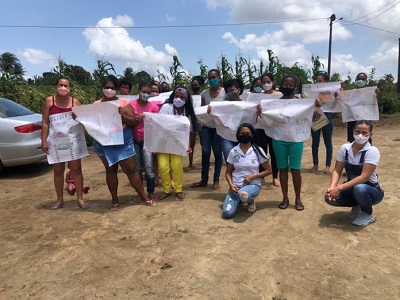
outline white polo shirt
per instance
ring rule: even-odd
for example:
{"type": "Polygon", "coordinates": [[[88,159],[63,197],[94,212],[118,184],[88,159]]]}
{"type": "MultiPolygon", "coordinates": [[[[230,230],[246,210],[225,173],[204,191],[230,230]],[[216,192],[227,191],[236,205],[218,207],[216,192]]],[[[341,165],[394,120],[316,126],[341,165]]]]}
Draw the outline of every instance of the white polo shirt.
{"type": "MultiPolygon", "coordinates": [[[[337,161],[344,163],[345,161],[346,149],[348,152],[348,163],[355,165],[360,165],[359,163],[361,156],[362,152],[366,150],[364,159],[364,163],[372,164],[378,166],[380,158],[380,153],[378,149],[374,146],[372,146],[368,141],[361,150],[354,156],[352,149],[351,150],[353,143],[347,143],[342,145],[338,153],[337,157],[337,161]]],[[[376,172],[376,168],[369,178],[369,182],[374,183],[378,183],[377,170],[376,172]]]]}
{"type": "MultiPolygon", "coordinates": [[[[243,182],[245,178],[250,175],[259,173],[259,165],[264,163],[269,159],[257,154],[252,147],[244,154],[239,145],[236,145],[230,152],[227,159],[227,163],[233,164],[234,168],[232,175],[232,179],[234,186],[241,187],[245,185],[243,182]]],[[[261,178],[256,178],[249,184],[253,184],[261,186],[261,178]]],[[[259,147],[260,152],[266,157],[267,157],[263,149],[259,147]]]]}

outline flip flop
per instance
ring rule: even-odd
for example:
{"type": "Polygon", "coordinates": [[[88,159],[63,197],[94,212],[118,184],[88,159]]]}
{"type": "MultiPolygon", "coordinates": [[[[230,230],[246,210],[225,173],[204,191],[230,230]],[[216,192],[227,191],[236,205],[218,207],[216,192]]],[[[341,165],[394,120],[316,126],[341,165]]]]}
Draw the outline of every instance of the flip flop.
{"type": "Polygon", "coordinates": [[[51,207],[51,210],[55,210],[63,208],[63,202],[59,202],[54,203],[51,207]]]}
{"type": "Polygon", "coordinates": [[[163,192],[163,193],[159,195],[158,199],[161,200],[162,200],[172,195],[170,194],[172,193],[167,193],[163,192]]]}
{"type": "Polygon", "coordinates": [[[119,209],[119,203],[115,203],[117,204],[112,204],[110,208],[111,211],[118,211],[119,209]]]}
{"type": "Polygon", "coordinates": [[[143,203],[147,206],[155,206],[156,204],[156,203],[155,199],[151,199],[146,201],[143,203]]]}
{"type": "Polygon", "coordinates": [[[79,204],[78,204],[81,209],[86,209],[90,208],[91,205],[90,202],[85,202],[83,205],[79,204]]]}
{"type": "Polygon", "coordinates": [[[208,184],[202,181],[200,181],[198,182],[192,183],[190,187],[192,188],[199,187],[206,187],[207,185],[208,184]]]}
{"type": "Polygon", "coordinates": [[[298,211],[300,211],[304,210],[304,206],[301,201],[297,201],[296,203],[295,201],[295,209],[298,211]]]}
{"type": "Polygon", "coordinates": [[[215,191],[219,191],[221,189],[219,183],[220,182],[215,182],[213,185],[212,189],[215,191]]]}
{"type": "Polygon", "coordinates": [[[289,201],[285,200],[283,200],[279,205],[278,207],[281,209],[287,209],[289,204],[289,201]]]}
{"type": "Polygon", "coordinates": [[[176,192],[176,198],[179,200],[184,200],[186,196],[186,194],[182,192],[178,192],[177,194],[176,192]]]}

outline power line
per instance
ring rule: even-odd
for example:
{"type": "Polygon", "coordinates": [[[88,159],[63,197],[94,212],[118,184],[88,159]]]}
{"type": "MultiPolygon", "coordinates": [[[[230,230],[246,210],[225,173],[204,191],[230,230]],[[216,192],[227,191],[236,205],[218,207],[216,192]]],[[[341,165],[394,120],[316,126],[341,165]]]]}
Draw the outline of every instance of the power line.
{"type": "Polygon", "coordinates": [[[64,26],[42,25],[0,25],[1,28],[34,28],[57,29],[85,29],[90,28],[97,29],[95,28],[106,29],[118,28],[133,29],[149,29],[172,28],[186,28],[209,27],[221,27],[234,26],[253,25],[272,24],[276,24],[292,22],[306,22],[313,21],[326,20],[326,18],[315,18],[311,19],[286,20],[274,21],[251,22],[219,24],[204,24],[182,25],[164,25],[142,26],[64,26]]]}
{"type": "Polygon", "coordinates": [[[350,21],[345,20],[341,20],[341,21],[346,23],[350,23],[350,25],[357,25],[368,28],[380,31],[389,33],[393,34],[398,35],[400,36],[400,33],[399,32],[395,32],[387,30],[374,27],[363,24],[350,21]]]}
{"type": "Polygon", "coordinates": [[[390,9],[394,7],[395,6],[400,3],[400,1],[398,1],[398,2],[389,7],[388,8],[377,15],[370,18],[362,21],[364,23],[370,20],[378,17],[389,10],[390,9]]]}
{"type": "MultiPolygon", "coordinates": [[[[379,8],[377,10],[370,13],[359,18],[352,20],[350,21],[354,22],[358,21],[373,14],[374,14],[390,5],[394,2],[398,0],[393,0],[391,1],[390,1],[386,4],[379,8]]],[[[389,8],[389,9],[394,6],[398,4],[399,2],[395,4],[389,8]]],[[[361,21],[359,22],[364,22],[370,20],[368,19],[368,20],[361,21]]],[[[381,13],[381,14],[387,11],[386,9],[385,11],[381,13]]]]}

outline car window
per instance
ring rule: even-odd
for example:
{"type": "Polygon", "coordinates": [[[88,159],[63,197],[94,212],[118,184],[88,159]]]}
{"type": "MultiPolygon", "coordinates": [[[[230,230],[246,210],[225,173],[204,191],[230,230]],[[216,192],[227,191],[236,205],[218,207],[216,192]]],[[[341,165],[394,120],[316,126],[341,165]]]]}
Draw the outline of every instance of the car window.
{"type": "Polygon", "coordinates": [[[3,118],[13,117],[34,114],[32,111],[19,104],[12,101],[4,98],[0,98],[0,117],[3,118]]]}

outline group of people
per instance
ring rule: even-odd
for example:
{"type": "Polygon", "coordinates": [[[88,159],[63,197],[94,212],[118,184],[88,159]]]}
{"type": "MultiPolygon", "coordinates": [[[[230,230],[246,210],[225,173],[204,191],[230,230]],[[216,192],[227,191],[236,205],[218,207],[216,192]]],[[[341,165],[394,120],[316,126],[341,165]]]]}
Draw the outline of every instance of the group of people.
{"type": "MultiPolygon", "coordinates": [[[[292,176],[295,195],[294,204],[296,210],[301,211],[305,208],[301,198],[301,165],[304,143],[274,139],[266,135],[264,130],[255,130],[251,124],[245,123],[240,125],[236,133],[236,140],[232,141],[221,137],[214,128],[199,126],[193,107],[192,95],[201,95],[201,106],[208,106],[207,112],[212,113],[210,103],[214,101],[240,101],[244,88],[240,79],[231,79],[222,83],[218,69],[213,69],[208,72],[209,88],[202,90],[204,79],[198,75],[192,78],[190,90],[183,86],[175,87],[167,100],[159,106],[149,98],[169,89],[169,85],[162,87],[157,82],[140,84],[138,99],[128,101],[117,95],[118,90],[122,96],[128,94],[133,87],[129,81],[119,80],[113,75],[107,76],[102,83],[103,97],[94,103],[118,101],[123,127],[124,144],[105,147],[94,139],[93,147],[103,164],[106,172],[106,182],[112,198],[111,210],[119,210],[117,169],[119,165],[138,194],[140,203],[151,206],[155,205],[154,193],[157,180],[160,176],[163,191],[157,199],[162,200],[172,195],[172,188],[178,200],[183,200],[186,195],[183,191],[183,156],[169,153],[148,153],[144,148],[144,113],[148,112],[172,115],[186,116],[190,122],[189,161],[188,169],[193,168],[193,152],[196,142],[196,136],[200,134],[201,152],[201,180],[191,184],[191,188],[208,187],[211,151],[214,155],[214,168],[212,189],[218,191],[224,155],[226,166],[225,177],[229,187],[223,206],[222,213],[223,218],[230,218],[235,215],[240,202],[247,203],[247,211],[251,213],[256,210],[255,198],[260,192],[263,178],[272,174],[272,184],[281,188],[283,200],[278,204],[281,210],[289,207],[288,187],[289,169],[292,176]],[[147,189],[145,194],[142,180],[142,170],[145,174],[147,189]]],[[[354,142],[344,144],[340,149],[325,198],[327,203],[337,206],[351,206],[352,210],[350,215],[355,225],[367,225],[375,220],[372,214],[372,205],[379,203],[383,197],[383,192],[380,188],[376,171],[379,160],[379,150],[371,144],[372,122],[361,120],[353,124],[352,135],[354,142]],[[348,177],[346,183],[338,184],[344,167],[348,177]]],[[[70,83],[65,77],[57,81],[57,94],[47,98],[43,105],[42,149],[48,154],[47,141],[49,134],[49,115],[71,111],[74,106],[81,105],[79,101],[70,96],[70,83]]],[[[267,73],[252,82],[249,93],[264,93],[284,100],[299,98],[295,93],[298,82],[296,77],[292,75],[284,76],[279,85],[279,91],[275,90],[274,74],[267,73]]],[[[330,173],[333,148],[332,143],[332,117],[327,113],[329,124],[318,131],[312,132],[313,171],[318,170],[318,149],[321,130],[326,147],[326,162],[324,172],[330,173]]],[[[81,161],[75,160],[67,163],[74,180],[78,204],[83,209],[89,208],[90,204],[83,199],[84,188],[81,161]]],[[[63,181],[66,163],[54,163],[54,183],[58,200],[50,207],[57,210],[63,206],[63,181]]],[[[327,82],[330,78],[322,72],[317,78],[317,82],[327,82]]],[[[255,114],[259,116],[262,110],[258,105],[255,114]]]]}

